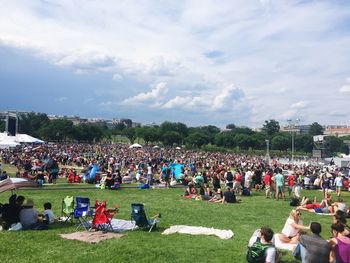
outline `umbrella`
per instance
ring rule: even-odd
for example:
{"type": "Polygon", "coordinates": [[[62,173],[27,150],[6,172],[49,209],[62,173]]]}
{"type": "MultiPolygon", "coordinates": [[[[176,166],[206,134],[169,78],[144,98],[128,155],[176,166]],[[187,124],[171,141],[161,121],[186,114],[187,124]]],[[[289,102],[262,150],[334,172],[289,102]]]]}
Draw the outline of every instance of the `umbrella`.
{"type": "Polygon", "coordinates": [[[22,178],[7,178],[7,179],[0,181],[0,193],[10,190],[14,190],[19,188],[32,187],[37,187],[38,185],[34,182],[28,179],[22,178]]]}

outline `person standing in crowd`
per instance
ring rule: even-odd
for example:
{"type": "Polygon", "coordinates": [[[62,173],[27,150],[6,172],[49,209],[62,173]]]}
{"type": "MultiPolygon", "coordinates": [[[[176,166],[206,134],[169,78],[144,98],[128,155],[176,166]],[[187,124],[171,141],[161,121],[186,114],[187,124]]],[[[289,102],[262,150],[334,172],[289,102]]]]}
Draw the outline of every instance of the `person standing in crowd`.
{"type": "Polygon", "coordinates": [[[265,193],[266,198],[271,198],[271,172],[268,168],[264,177],[265,193]]]}
{"type": "Polygon", "coordinates": [[[291,171],[291,173],[289,173],[288,178],[288,192],[290,198],[293,192],[294,193],[295,182],[294,181],[294,172],[291,171]]]}
{"type": "Polygon", "coordinates": [[[336,188],[336,193],[338,197],[340,196],[342,187],[343,186],[342,179],[342,174],[339,172],[337,176],[334,181],[334,184],[336,188]]]}
{"type": "Polygon", "coordinates": [[[278,168],[277,171],[277,173],[275,177],[276,181],[276,198],[277,202],[279,199],[280,194],[282,199],[285,200],[284,187],[284,179],[280,168],[278,168]]]}

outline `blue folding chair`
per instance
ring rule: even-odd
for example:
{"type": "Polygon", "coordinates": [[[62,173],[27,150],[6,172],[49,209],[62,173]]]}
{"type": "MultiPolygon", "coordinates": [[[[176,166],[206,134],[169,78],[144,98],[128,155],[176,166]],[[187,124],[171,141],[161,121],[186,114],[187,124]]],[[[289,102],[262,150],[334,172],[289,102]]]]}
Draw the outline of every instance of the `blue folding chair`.
{"type": "Polygon", "coordinates": [[[90,205],[90,200],[89,198],[81,197],[76,197],[76,206],[74,209],[74,218],[79,221],[77,228],[78,230],[81,226],[82,227],[86,230],[88,230],[90,229],[90,225],[86,218],[90,218],[93,216],[93,210],[91,210],[90,205]]]}
{"type": "Polygon", "coordinates": [[[150,219],[147,219],[146,212],[145,214],[144,206],[143,204],[135,203],[133,204],[131,204],[131,218],[134,222],[135,220],[135,228],[134,226],[133,231],[136,227],[136,226],[142,228],[149,228],[149,232],[151,232],[154,227],[156,227],[156,224],[160,222],[160,219],[161,215],[159,214],[156,215],[150,219]]]}

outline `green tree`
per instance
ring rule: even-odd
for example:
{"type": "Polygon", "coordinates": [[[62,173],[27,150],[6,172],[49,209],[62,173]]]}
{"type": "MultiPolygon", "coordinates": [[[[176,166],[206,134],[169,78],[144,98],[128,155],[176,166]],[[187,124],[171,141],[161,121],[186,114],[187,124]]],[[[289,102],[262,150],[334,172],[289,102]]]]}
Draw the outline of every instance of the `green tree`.
{"type": "Polygon", "coordinates": [[[226,129],[232,130],[236,128],[235,124],[231,123],[232,124],[227,124],[226,127],[226,129]]]}
{"type": "Polygon", "coordinates": [[[341,152],[345,150],[344,144],[343,140],[337,137],[333,136],[326,136],[325,139],[326,147],[330,152],[332,154],[337,152],[341,152]]]}
{"type": "Polygon", "coordinates": [[[134,128],[127,128],[123,130],[123,134],[131,141],[129,142],[133,144],[136,138],[136,129],[134,128]]]}
{"type": "Polygon", "coordinates": [[[196,133],[192,133],[187,137],[185,139],[185,143],[192,146],[199,147],[200,147],[209,143],[210,142],[210,138],[208,134],[205,132],[194,132],[196,133]]]}
{"type": "Polygon", "coordinates": [[[181,144],[183,138],[179,132],[175,131],[168,131],[164,133],[162,137],[162,141],[164,145],[171,146],[175,144],[181,144]]]}
{"type": "Polygon", "coordinates": [[[74,132],[73,125],[72,121],[71,121],[64,119],[57,119],[56,120],[52,120],[49,124],[40,128],[39,131],[40,136],[46,140],[63,141],[69,140],[74,138],[74,132]]]}
{"type": "Polygon", "coordinates": [[[284,133],[279,133],[279,134],[273,137],[271,141],[271,143],[272,149],[277,150],[287,150],[291,144],[291,139],[289,135],[284,133]]]}
{"type": "Polygon", "coordinates": [[[265,120],[265,124],[263,126],[262,131],[270,137],[273,136],[279,132],[280,128],[279,122],[275,120],[271,119],[273,120],[265,120]]]}
{"type": "Polygon", "coordinates": [[[323,127],[318,123],[317,122],[313,122],[310,126],[308,133],[309,135],[314,136],[319,135],[323,135],[323,131],[324,131],[323,127]]]}
{"type": "Polygon", "coordinates": [[[228,148],[232,148],[236,146],[235,137],[235,135],[230,131],[226,131],[216,134],[215,139],[214,138],[215,145],[228,148]]]}
{"type": "Polygon", "coordinates": [[[29,113],[20,113],[18,116],[18,132],[21,133],[28,134],[35,137],[40,137],[40,129],[41,129],[50,124],[50,121],[46,114],[42,113],[37,113],[31,112],[29,113]]]}
{"type": "Polygon", "coordinates": [[[120,122],[121,123],[117,123],[115,126],[115,130],[120,131],[124,130],[126,127],[126,125],[125,124],[120,122]]]}
{"type": "Polygon", "coordinates": [[[173,131],[178,132],[182,138],[183,140],[188,134],[188,129],[186,125],[182,123],[178,122],[177,123],[167,122],[163,122],[160,126],[160,130],[162,134],[165,134],[166,132],[173,131]]]}
{"type": "Polygon", "coordinates": [[[100,141],[103,136],[103,132],[101,128],[94,125],[85,124],[81,124],[77,126],[74,126],[74,134],[73,138],[76,140],[81,142],[82,141],[88,142],[90,143],[94,141],[100,141]]]}
{"type": "Polygon", "coordinates": [[[146,126],[142,127],[141,127],[136,130],[137,137],[142,138],[145,142],[147,144],[150,142],[156,142],[161,140],[160,136],[159,127],[155,126],[151,127],[146,126]]]}
{"type": "Polygon", "coordinates": [[[295,140],[295,150],[297,151],[301,151],[311,153],[313,148],[313,138],[311,135],[307,134],[302,134],[300,135],[296,135],[295,140]]]}
{"type": "Polygon", "coordinates": [[[252,136],[249,135],[244,133],[240,133],[240,134],[235,135],[234,139],[236,143],[236,145],[240,147],[242,149],[246,150],[251,147],[253,147],[255,146],[255,142],[252,137],[252,136]]]}

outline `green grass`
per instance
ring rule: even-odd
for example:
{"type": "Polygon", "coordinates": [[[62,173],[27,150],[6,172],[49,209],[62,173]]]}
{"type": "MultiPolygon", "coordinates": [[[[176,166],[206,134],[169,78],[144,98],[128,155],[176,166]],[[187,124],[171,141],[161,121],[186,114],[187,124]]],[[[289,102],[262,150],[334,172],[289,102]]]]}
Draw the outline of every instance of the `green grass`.
{"type": "MultiPolygon", "coordinates": [[[[291,209],[287,201],[276,201],[264,198],[261,193],[256,193],[251,197],[243,197],[243,202],[239,204],[227,205],[208,203],[202,201],[188,200],[181,197],[183,189],[153,189],[149,190],[131,189],[124,189],[117,191],[84,189],[78,190],[72,189],[70,190],[23,190],[16,192],[34,200],[36,208],[41,211],[44,202],[50,201],[53,205],[53,209],[56,215],[60,215],[61,199],[68,195],[91,197],[92,202],[96,199],[101,200],[107,200],[110,207],[117,203],[121,205],[117,218],[124,219],[130,219],[130,204],[134,202],[144,203],[148,216],[159,212],[163,215],[158,229],[150,233],[141,230],[129,231],[125,238],[108,240],[94,245],[84,243],[77,241],[65,240],[58,236],[61,233],[75,232],[75,227],[69,224],[58,223],[51,229],[47,231],[38,231],[0,232],[0,262],[142,262],[245,262],[246,245],[254,230],[264,225],[269,225],[276,232],[280,232],[291,209]],[[182,234],[176,234],[165,236],[161,234],[163,230],[172,225],[181,225],[179,224],[198,226],[212,227],[220,229],[231,229],[235,235],[231,240],[222,240],[213,236],[194,236],[182,234]]],[[[323,227],[323,235],[326,239],[330,237],[329,231],[332,219],[328,216],[319,216],[311,213],[303,212],[304,225],[317,220],[323,227]]],[[[289,253],[283,252],[282,262],[296,262],[289,253]]],[[[304,191],[310,197],[317,195],[320,199],[321,191],[304,191]]],[[[10,195],[9,191],[0,195],[0,202],[5,202],[10,195]]],[[[343,193],[345,199],[350,202],[350,193],[343,193]]]]}

